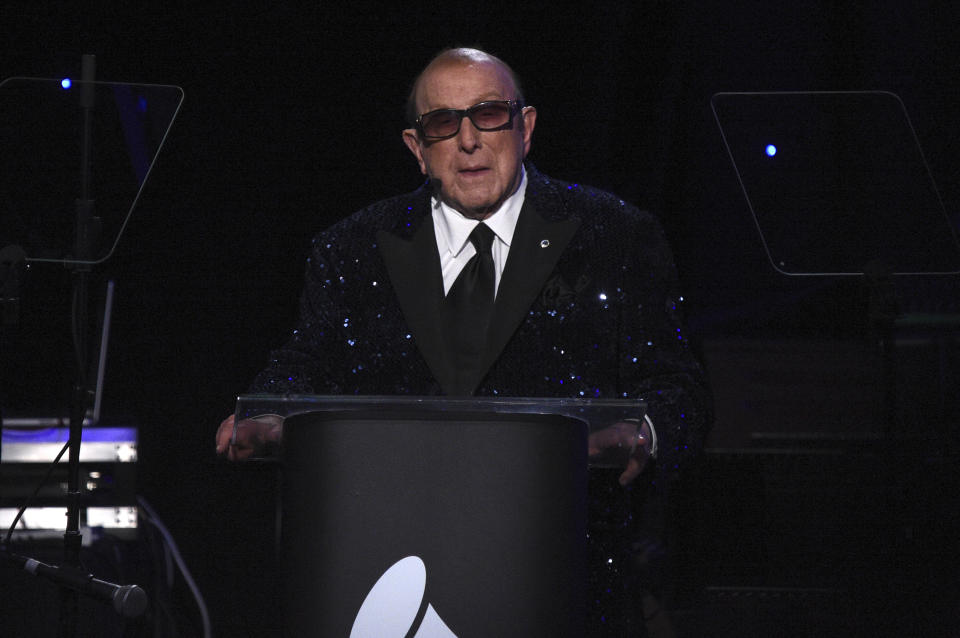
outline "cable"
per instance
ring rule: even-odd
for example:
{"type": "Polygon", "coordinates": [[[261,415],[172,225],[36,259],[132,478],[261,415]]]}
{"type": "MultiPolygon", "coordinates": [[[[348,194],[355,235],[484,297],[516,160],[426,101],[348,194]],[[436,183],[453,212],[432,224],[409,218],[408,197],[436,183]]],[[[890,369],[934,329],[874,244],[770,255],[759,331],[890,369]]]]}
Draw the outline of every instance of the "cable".
{"type": "Polygon", "coordinates": [[[211,638],[212,634],[209,614],[203,597],[182,557],[175,541],[169,531],[152,508],[142,496],[137,496],[137,502],[146,513],[145,519],[158,530],[163,537],[165,544],[180,570],[183,577],[193,595],[202,619],[204,638],[211,638]]]}
{"type": "Polygon", "coordinates": [[[30,505],[49,478],[53,470],[64,454],[69,448],[70,442],[68,440],[56,457],[50,464],[44,476],[33,492],[27,499],[23,506],[19,510],[7,532],[3,545],[9,545],[12,537],[13,532],[25,511],[30,505]]]}

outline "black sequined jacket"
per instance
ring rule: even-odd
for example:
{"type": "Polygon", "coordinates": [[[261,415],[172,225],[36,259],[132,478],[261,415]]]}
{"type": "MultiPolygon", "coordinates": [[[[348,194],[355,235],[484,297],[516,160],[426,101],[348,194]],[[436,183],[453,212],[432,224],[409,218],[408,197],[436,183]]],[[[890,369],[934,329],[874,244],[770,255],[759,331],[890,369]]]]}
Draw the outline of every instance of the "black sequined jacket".
{"type": "MultiPolygon", "coordinates": [[[[677,279],[671,253],[656,219],[606,192],[549,178],[527,165],[528,187],[497,297],[482,376],[476,379],[476,396],[644,398],[659,437],[660,468],[668,474],[701,445],[708,425],[709,399],[702,380],[702,372],[685,339],[678,304],[677,279]]],[[[426,185],[416,191],[373,204],[320,233],[313,241],[297,326],[287,344],[273,352],[271,362],[256,378],[250,391],[275,394],[440,395],[449,371],[437,324],[442,296],[442,279],[430,211],[430,190],[426,185]]]]}

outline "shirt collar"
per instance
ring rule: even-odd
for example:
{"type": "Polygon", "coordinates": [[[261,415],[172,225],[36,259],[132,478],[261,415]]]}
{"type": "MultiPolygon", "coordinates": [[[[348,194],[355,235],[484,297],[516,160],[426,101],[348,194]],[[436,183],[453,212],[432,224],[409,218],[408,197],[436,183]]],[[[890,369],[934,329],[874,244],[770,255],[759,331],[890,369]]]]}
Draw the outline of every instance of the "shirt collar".
{"type": "MultiPolygon", "coordinates": [[[[446,249],[455,256],[459,255],[468,242],[469,235],[479,222],[462,214],[433,196],[431,200],[434,221],[439,237],[446,241],[446,249]]],[[[510,246],[514,232],[525,197],[527,178],[525,170],[521,165],[521,183],[515,192],[502,203],[499,209],[483,221],[506,246],[510,246]]],[[[438,246],[442,254],[444,246],[438,246]]]]}

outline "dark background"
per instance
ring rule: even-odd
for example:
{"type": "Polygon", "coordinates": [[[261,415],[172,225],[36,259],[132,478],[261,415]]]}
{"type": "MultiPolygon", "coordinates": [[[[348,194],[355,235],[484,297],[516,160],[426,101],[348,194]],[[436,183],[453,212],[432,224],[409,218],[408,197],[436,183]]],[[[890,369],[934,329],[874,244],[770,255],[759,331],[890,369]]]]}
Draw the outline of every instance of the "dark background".
{"type": "MultiPolygon", "coordinates": [[[[213,433],[241,391],[292,327],[310,236],[371,201],[418,187],[422,177],[401,141],[404,102],[412,78],[434,53],[451,44],[483,47],[514,65],[539,116],[530,159],[547,175],[602,187],[659,215],[675,248],[692,336],[705,359],[716,394],[717,416],[707,461],[691,481],[675,542],[691,559],[679,567],[678,607],[693,636],[707,615],[715,619],[732,609],[762,626],[766,611],[819,606],[823,601],[752,598],[750,587],[801,587],[800,596],[850,584],[830,567],[877,571],[895,555],[899,572],[883,571],[884,597],[909,582],[909,621],[924,600],[938,613],[956,599],[948,586],[957,515],[943,494],[955,475],[957,395],[957,277],[899,279],[897,420],[883,420],[878,354],[868,322],[868,294],[859,279],[794,280],[776,274],[768,264],[710,111],[709,96],[718,91],[785,90],[887,90],[901,95],[955,227],[960,195],[960,61],[955,30],[960,10],[938,2],[872,3],[665,2],[556,4],[425,3],[418,6],[271,3],[265,6],[168,8],[154,2],[107,11],[40,3],[2,8],[0,76],[76,77],[83,52],[97,55],[98,79],[182,85],[187,98],[116,255],[95,274],[118,281],[105,410],[108,416],[140,427],[138,489],[171,528],[207,600],[218,636],[267,633],[276,602],[271,550],[273,469],[232,467],[213,458],[213,433]],[[855,433],[855,442],[827,445],[843,462],[831,462],[808,434],[855,433]],[[862,548],[865,528],[890,541],[862,548]]],[[[52,361],[36,383],[66,397],[70,378],[64,321],[52,319],[45,343],[14,343],[8,332],[2,363],[7,378],[18,373],[25,353],[52,361]]],[[[68,277],[54,267],[35,269],[23,292],[25,315],[43,303],[45,316],[58,317],[57,295],[68,296],[68,277]]],[[[172,607],[183,635],[195,635],[200,622],[185,592],[175,592],[172,607]]],[[[851,615],[831,606],[827,623],[851,615]]],[[[874,609],[851,611],[858,621],[874,609]]]]}

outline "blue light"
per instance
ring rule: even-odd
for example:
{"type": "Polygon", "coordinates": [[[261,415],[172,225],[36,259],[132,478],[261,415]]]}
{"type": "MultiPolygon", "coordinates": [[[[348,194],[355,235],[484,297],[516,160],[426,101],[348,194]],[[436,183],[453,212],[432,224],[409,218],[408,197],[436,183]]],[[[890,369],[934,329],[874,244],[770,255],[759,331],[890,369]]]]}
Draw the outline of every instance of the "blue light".
{"type": "Polygon", "coordinates": [[[776,146],[772,144],[768,144],[765,149],[766,154],[770,157],[774,157],[775,156],[777,152],[777,148],[776,146]]]}
{"type": "Polygon", "coordinates": [[[68,78],[64,78],[61,82],[61,85],[64,90],[66,90],[70,89],[72,85],[72,81],[68,78]]]}

